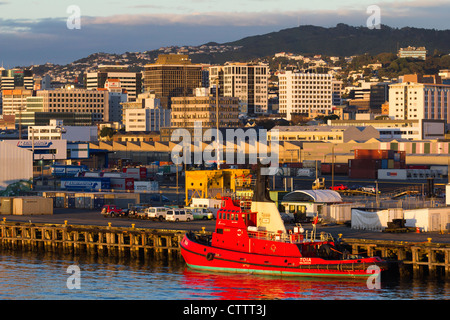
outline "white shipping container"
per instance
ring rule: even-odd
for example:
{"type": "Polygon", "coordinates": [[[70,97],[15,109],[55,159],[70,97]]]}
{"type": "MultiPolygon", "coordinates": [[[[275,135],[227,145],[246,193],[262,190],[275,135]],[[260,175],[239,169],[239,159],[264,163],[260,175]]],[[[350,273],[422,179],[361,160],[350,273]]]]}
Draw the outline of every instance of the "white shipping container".
{"type": "Polygon", "coordinates": [[[311,177],[312,176],[315,174],[315,168],[314,170],[309,168],[305,168],[301,169],[298,169],[297,172],[297,176],[311,177]]]}
{"type": "Polygon", "coordinates": [[[135,192],[154,192],[159,191],[159,183],[156,181],[135,181],[134,184],[134,188],[135,192]]]}
{"type": "Polygon", "coordinates": [[[86,177],[100,177],[102,176],[100,172],[85,172],[81,174],[81,176],[86,177]]]}
{"type": "Polygon", "coordinates": [[[303,168],[313,168],[315,169],[317,165],[317,168],[320,168],[321,166],[321,161],[319,160],[303,160],[302,164],[303,166],[303,168]]]}
{"type": "Polygon", "coordinates": [[[125,178],[126,176],[125,174],[118,172],[104,172],[102,176],[102,177],[113,178],[125,178]]]}
{"type": "Polygon", "coordinates": [[[389,180],[406,180],[407,178],[407,169],[379,169],[378,172],[378,179],[389,180]]]}
{"type": "Polygon", "coordinates": [[[448,166],[441,166],[438,165],[434,166],[430,166],[430,170],[435,171],[440,175],[445,176],[449,175],[448,174],[448,166]]]}

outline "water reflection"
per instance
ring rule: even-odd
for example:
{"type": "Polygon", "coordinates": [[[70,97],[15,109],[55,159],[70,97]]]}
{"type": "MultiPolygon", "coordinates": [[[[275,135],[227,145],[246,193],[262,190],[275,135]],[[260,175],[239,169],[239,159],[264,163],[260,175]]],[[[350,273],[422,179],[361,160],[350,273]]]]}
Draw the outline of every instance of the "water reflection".
{"type": "Polygon", "coordinates": [[[191,299],[228,300],[286,299],[329,300],[343,299],[347,300],[374,299],[388,300],[397,299],[450,299],[450,284],[442,281],[426,280],[407,280],[389,279],[381,282],[381,289],[368,289],[365,280],[323,279],[315,278],[286,278],[256,275],[218,274],[195,271],[186,268],[183,260],[168,261],[164,260],[144,261],[104,257],[91,257],[67,256],[55,254],[21,253],[0,252],[0,299],[84,299],[88,300],[101,299],[114,300],[118,299],[129,300],[187,300],[191,299]],[[75,264],[80,267],[81,277],[81,290],[69,290],[65,284],[68,278],[67,267],[75,264]]]}

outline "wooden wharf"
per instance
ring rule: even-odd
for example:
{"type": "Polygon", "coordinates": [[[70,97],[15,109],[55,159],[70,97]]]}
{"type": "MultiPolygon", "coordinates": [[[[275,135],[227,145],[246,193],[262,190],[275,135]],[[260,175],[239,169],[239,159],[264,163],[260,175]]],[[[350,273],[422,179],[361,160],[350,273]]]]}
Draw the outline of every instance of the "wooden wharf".
{"type": "Polygon", "coordinates": [[[414,242],[381,240],[367,240],[361,239],[343,238],[342,241],[350,248],[352,254],[361,254],[369,256],[378,256],[388,261],[391,265],[396,264],[398,272],[401,277],[419,277],[428,276],[433,278],[437,277],[450,280],[450,243],[433,243],[431,237],[425,242],[414,242]]]}
{"type": "Polygon", "coordinates": [[[0,247],[4,249],[31,251],[43,250],[49,252],[59,252],[69,254],[99,255],[138,258],[148,258],[160,256],[170,259],[180,256],[180,243],[185,232],[178,230],[167,230],[135,228],[112,227],[109,225],[105,227],[95,226],[43,224],[8,222],[2,221],[0,225],[0,247]]]}
{"type": "MultiPolygon", "coordinates": [[[[91,226],[60,224],[43,224],[19,222],[9,222],[4,219],[0,224],[0,248],[5,250],[22,251],[35,251],[58,252],[76,255],[91,255],[119,257],[127,257],[139,259],[181,259],[180,244],[186,231],[142,228],[128,227],[96,226],[91,226]]],[[[368,256],[378,256],[388,261],[398,272],[400,277],[435,277],[450,280],[450,243],[433,243],[431,238],[424,242],[413,242],[365,239],[339,238],[351,254],[360,254],[368,256]]],[[[199,233],[208,234],[211,232],[199,231],[199,233]]]]}

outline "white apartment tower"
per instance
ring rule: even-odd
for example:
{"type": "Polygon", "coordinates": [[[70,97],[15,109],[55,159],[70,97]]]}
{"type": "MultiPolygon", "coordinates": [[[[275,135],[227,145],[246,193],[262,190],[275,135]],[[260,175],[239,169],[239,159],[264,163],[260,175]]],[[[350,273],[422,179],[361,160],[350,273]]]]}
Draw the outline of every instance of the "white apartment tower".
{"type": "Polygon", "coordinates": [[[216,82],[218,79],[220,88],[219,95],[225,97],[234,97],[239,98],[242,112],[250,114],[263,114],[268,112],[268,80],[269,72],[268,65],[264,64],[230,63],[227,63],[223,66],[218,66],[210,67],[209,78],[209,83],[211,88],[216,86],[216,82]]]}
{"type": "Polygon", "coordinates": [[[389,116],[394,119],[415,120],[429,119],[443,120],[450,125],[450,85],[419,83],[406,82],[404,83],[393,84],[389,86],[389,116]]]}
{"type": "Polygon", "coordinates": [[[153,131],[160,131],[160,127],[169,127],[171,118],[171,110],[161,106],[161,101],[155,97],[155,95],[147,92],[139,95],[136,101],[134,102],[123,103],[123,113],[122,122],[125,126],[125,130],[128,132],[133,131],[148,132],[153,131]]]}
{"type": "Polygon", "coordinates": [[[98,71],[85,73],[84,78],[85,88],[89,90],[95,90],[109,87],[108,84],[114,83],[114,86],[118,86],[128,94],[128,101],[135,101],[137,97],[142,91],[142,74],[139,72],[130,72],[127,65],[99,65],[98,71]]]}
{"type": "Polygon", "coordinates": [[[328,114],[332,112],[333,104],[333,77],[328,74],[304,73],[295,73],[291,71],[287,71],[284,73],[279,75],[279,112],[286,115],[286,120],[291,120],[292,114],[301,113],[308,113],[312,112],[319,113],[328,114]]]}

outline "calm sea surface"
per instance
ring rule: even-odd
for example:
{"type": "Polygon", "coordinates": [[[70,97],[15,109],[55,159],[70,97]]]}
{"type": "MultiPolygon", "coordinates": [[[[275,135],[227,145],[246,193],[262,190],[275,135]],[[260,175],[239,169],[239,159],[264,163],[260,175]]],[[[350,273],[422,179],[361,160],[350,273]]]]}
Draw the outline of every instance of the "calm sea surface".
{"type": "Polygon", "coordinates": [[[368,289],[364,280],[333,280],[305,278],[283,278],[248,275],[212,274],[187,270],[182,261],[166,262],[141,262],[104,258],[86,258],[52,254],[0,252],[0,300],[67,300],[71,299],[84,300],[215,300],[254,300],[258,299],[325,300],[343,299],[348,300],[376,299],[383,300],[407,300],[411,299],[434,300],[450,299],[450,283],[436,280],[411,280],[381,279],[381,289],[368,289]],[[79,284],[79,288],[68,289],[72,286],[79,284]],[[79,273],[79,282],[73,279],[79,273]],[[73,265],[79,272],[73,273],[73,265]]]}

